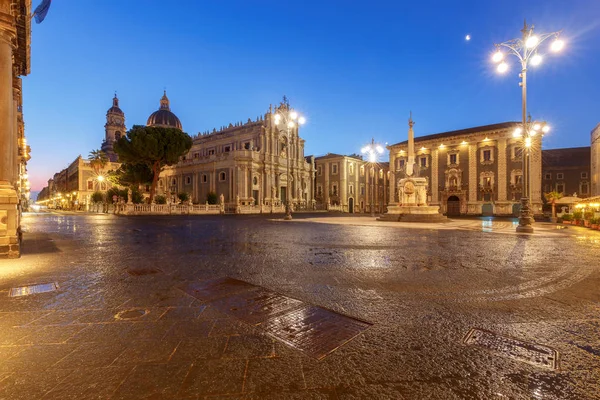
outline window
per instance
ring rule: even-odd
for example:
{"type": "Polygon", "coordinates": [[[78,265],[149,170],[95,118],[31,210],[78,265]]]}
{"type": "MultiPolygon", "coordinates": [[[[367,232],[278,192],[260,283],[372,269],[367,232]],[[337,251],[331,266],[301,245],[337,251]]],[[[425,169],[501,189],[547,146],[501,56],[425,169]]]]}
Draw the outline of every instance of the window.
{"type": "Polygon", "coordinates": [[[522,175],[515,175],[515,185],[519,185],[522,184],[522,175]]]}
{"type": "Polygon", "coordinates": [[[106,190],[106,183],[102,182],[100,186],[100,188],[102,191],[106,190]]]}
{"type": "Polygon", "coordinates": [[[187,157],[186,156],[182,156],[182,160],[186,160],[187,157]]]}
{"type": "Polygon", "coordinates": [[[380,170],[379,173],[379,179],[383,179],[383,170],[380,170]]]}
{"type": "Polygon", "coordinates": [[[349,192],[350,194],[354,194],[354,187],[353,185],[349,185],[349,192]]]}
{"type": "Polygon", "coordinates": [[[121,132],[117,131],[116,133],[115,131],[115,141],[118,141],[121,137],[122,136],[121,132]]]}
{"type": "Polygon", "coordinates": [[[551,179],[552,174],[550,173],[545,173],[544,178],[546,180],[551,180],[552,178],[551,179]]]}
{"type": "Polygon", "coordinates": [[[321,176],[322,174],[322,167],[320,164],[317,168],[317,172],[318,176],[321,176]]]}
{"type": "Polygon", "coordinates": [[[336,167],[338,167],[337,163],[333,163],[335,164],[332,164],[332,174],[335,175],[338,173],[338,168],[336,167]]]}
{"type": "Polygon", "coordinates": [[[588,176],[587,172],[581,172],[581,179],[587,179],[588,177],[588,176]]]}
{"type": "Polygon", "coordinates": [[[350,175],[354,175],[354,163],[350,163],[349,166],[349,173],[350,175]]]}
{"type": "Polygon", "coordinates": [[[148,192],[150,191],[150,185],[145,185],[145,191],[148,192]]]}
{"type": "Polygon", "coordinates": [[[229,145],[225,146],[224,147],[224,152],[230,152],[231,150],[231,146],[229,145]]]}
{"type": "Polygon", "coordinates": [[[246,150],[250,150],[250,142],[245,142],[244,145],[244,149],[246,150]]]}
{"type": "Polygon", "coordinates": [[[484,150],[483,153],[483,160],[486,161],[491,161],[491,150],[484,150]]]}
{"type": "Polygon", "coordinates": [[[226,179],[226,173],[224,172],[220,172],[219,175],[219,181],[225,181],[226,179]]]}
{"type": "Polygon", "coordinates": [[[361,166],[360,169],[360,175],[363,176],[365,175],[365,170],[364,166],[361,166]]]}
{"type": "Polygon", "coordinates": [[[187,185],[191,184],[191,177],[187,176],[186,179],[186,183],[187,185]]]}
{"type": "Polygon", "coordinates": [[[215,154],[215,150],[213,149],[209,149],[208,151],[208,155],[213,155],[215,154]]]}
{"type": "Polygon", "coordinates": [[[556,191],[560,193],[563,193],[564,191],[564,184],[557,184],[556,187],[556,191]]]}
{"type": "Polygon", "coordinates": [[[551,191],[550,186],[549,184],[545,184],[544,187],[544,193],[547,193],[551,191]]]}
{"type": "Polygon", "coordinates": [[[174,179],[172,179],[172,186],[173,186],[177,185],[177,181],[174,177],[174,179]]]}
{"type": "Polygon", "coordinates": [[[564,174],[562,173],[557,173],[556,175],[556,179],[564,179],[564,174]]]}
{"type": "Polygon", "coordinates": [[[194,159],[200,158],[199,157],[199,153],[195,152],[197,153],[194,153],[194,159]]]}
{"type": "Polygon", "coordinates": [[[589,186],[587,183],[582,183],[580,186],[580,192],[582,195],[586,195],[588,194],[589,186]]]}
{"type": "Polygon", "coordinates": [[[363,186],[361,186],[361,195],[364,195],[365,193],[365,187],[363,186]]]}
{"type": "Polygon", "coordinates": [[[207,175],[205,174],[203,174],[201,180],[202,178],[202,183],[206,183],[207,181],[207,175]]]}
{"type": "Polygon", "coordinates": [[[513,158],[516,159],[521,159],[522,157],[522,148],[520,147],[515,146],[514,148],[513,146],[513,158]]]}
{"type": "Polygon", "coordinates": [[[426,168],[427,166],[427,157],[421,157],[420,160],[420,165],[422,168],[426,168]]]}
{"type": "Polygon", "coordinates": [[[89,190],[93,190],[94,182],[92,181],[88,181],[87,184],[87,189],[89,190]]]}
{"type": "Polygon", "coordinates": [[[322,196],[322,187],[323,186],[319,185],[317,187],[317,194],[318,196],[322,196]]]}
{"type": "Polygon", "coordinates": [[[452,164],[457,164],[457,154],[450,154],[449,157],[449,163],[452,164]]]}
{"type": "Polygon", "coordinates": [[[337,186],[335,183],[332,187],[332,194],[333,196],[337,196],[337,186]]]}
{"type": "Polygon", "coordinates": [[[256,185],[254,186],[258,185],[258,178],[255,176],[253,179],[253,185],[256,185]]]}
{"type": "Polygon", "coordinates": [[[399,162],[399,168],[404,168],[405,164],[405,160],[404,159],[400,159],[399,162]]]}

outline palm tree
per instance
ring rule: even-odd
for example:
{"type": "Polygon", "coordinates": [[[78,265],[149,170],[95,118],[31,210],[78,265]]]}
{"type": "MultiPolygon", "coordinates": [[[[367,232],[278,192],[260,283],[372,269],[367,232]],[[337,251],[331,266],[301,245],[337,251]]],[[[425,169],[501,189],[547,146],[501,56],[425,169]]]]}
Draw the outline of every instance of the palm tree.
{"type": "Polygon", "coordinates": [[[551,203],[552,207],[552,218],[554,222],[556,219],[555,205],[558,200],[563,197],[563,194],[556,191],[551,191],[553,192],[545,193],[544,195],[546,200],[551,203]]]}
{"type": "Polygon", "coordinates": [[[105,167],[109,160],[106,154],[101,150],[94,150],[89,153],[90,164],[97,176],[99,173],[99,171],[105,167]]]}

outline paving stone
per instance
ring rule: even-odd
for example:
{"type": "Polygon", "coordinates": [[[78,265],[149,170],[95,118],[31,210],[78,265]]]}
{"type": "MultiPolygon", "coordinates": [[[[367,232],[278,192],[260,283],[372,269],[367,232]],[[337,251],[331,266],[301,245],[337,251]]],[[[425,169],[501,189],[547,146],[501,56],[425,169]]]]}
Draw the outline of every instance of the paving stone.
{"type": "Polygon", "coordinates": [[[196,394],[201,395],[212,395],[241,394],[243,389],[243,385],[246,369],[247,361],[243,360],[206,360],[192,366],[178,394],[183,396],[196,394]]]}
{"type": "Polygon", "coordinates": [[[249,360],[248,369],[246,376],[245,390],[249,392],[268,393],[291,391],[296,391],[306,389],[306,384],[304,380],[300,359],[296,358],[288,358],[284,359],[278,358],[271,358],[267,359],[255,359],[249,360]]]}
{"type": "Polygon", "coordinates": [[[160,318],[162,320],[189,320],[197,318],[204,310],[206,307],[204,304],[203,306],[193,307],[169,307],[166,311],[160,318]]]}
{"type": "Polygon", "coordinates": [[[244,359],[251,358],[267,358],[275,356],[274,347],[274,340],[265,335],[244,335],[242,336],[230,336],[225,350],[223,354],[223,358],[240,358],[244,359]]]}
{"type": "Polygon", "coordinates": [[[196,338],[182,339],[173,355],[169,361],[172,364],[191,363],[200,360],[221,358],[228,340],[228,337],[207,337],[205,338],[196,338]]]}
{"type": "Polygon", "coordinates": [[[56,325],[52,326],[37,326],[29,328],[31,333],[18,341],[17,344],[25,345],[28,344],[52,344],[65,343],[79,332],[85,328],[85,326],[79,325],[56,325]]]}
{"type": "Polygon", "coordinates": [[[8,377],[0,382],[0,399],[5,400],[23,400],[40,399],[48,392],[58,385],[71,374],[72,371],[62,370],[50,370],[43,373],[36,371],[31,371],[12,374],[8,377]]]}
{"type": "Polygon", "coordinates": [[[41,373],[45,371],[74,351],[78,347],[73,344],[49,344],[45,345],[19,346],[18,358],[14,356],[0,362],[0,369],[9,369],[15,372],[37,371],[41,373]]]}
{"type": "Polygon", "coordinates": [[[61,360],[53,367],[59,369],[88,368],[98,368],[111,366],[111,365],[115,360],[127,347],[123,344],[116,341],[112,343],[91,343],[79,344],[75,350],[66,357],[61,360]]]}
{"type": "Polygon", "coordinates": [[[55,399],[68,400],[107,399],[111,397],[116,390],[132,371],[133,367],[130,366],[126,367],[111,367],[73,370],[66,379],[57,385],[42,398],[45,400],[55,399]]]}
{"type": "Polygon", "coordinates": [[[125,365],[147,363],[167,363],[174,353],[179,343],[179,339],[172,340],[168,340],[140,341],[134,341],[116,358],[112,365],[116,366],[125,365]]]}
{"type": "Polygon", "coordinates": [[[164,337],[166,338],[170,337],[181,338],[196,338],[207,337],[212,329],[214,324],[213,320],[188,320],[184,321],[178,321],[174,322],[171,328],[165,333],[164,337]]]}
{"type": "Polygon", "coordinates": [[[132,399],[170,399],[174,398],[178,391],[190,368],[190,364],[185,366],[164,364],[160,365],[150,365],[138,365],[134,369],[117,389],[112,399],[121,399],[125,400],[132,399]]]}

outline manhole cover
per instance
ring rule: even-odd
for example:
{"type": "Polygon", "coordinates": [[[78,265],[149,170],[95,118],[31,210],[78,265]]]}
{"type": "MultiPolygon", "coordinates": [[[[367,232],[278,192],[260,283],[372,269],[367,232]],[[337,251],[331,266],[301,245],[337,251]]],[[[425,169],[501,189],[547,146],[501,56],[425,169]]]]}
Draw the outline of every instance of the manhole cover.
{"type": "Polygon", "coordinates": [[[464,339],[464,343],[468,345],[474,345],[486,348],[500,353],[505,356],[543,368],[558,369],[558,359],[559,355],[557,351],[549,347],[543,345],[521,341],[516,339],[496,334],[486,330],[474,328],[470,330],[464,339]]]}
{"type": "Polygon", "coordinates": [[[14,297],[23,296],[54,291],[58,290],[58,283],[48,283],[46,284],[42,284],[26,286],[21,287],[11,288],[9,292],[9,297],[14,297]]]}
{"type": "Polygon", "coordinates": [[[130,310],[126,310],[122,311],[115,315],[115,319],[126,320],[140,318],[148,313],[148,311],[143,309],[134,309],[130,310]]]}
{"type": "Polygon", "coordinates": [[[308,306],[269,320],[262,325],[267,333],[291,346],[304,352],[316,358],[321,359],[352,339],[363,331],[371,326],[372,324],[314,306],[308,306]]]}
{"type": "Polygon", "coordinates": [[[212,305],[220,311],[233,316],[245,322],[252,324],[257,324],[282,314],[304,306],[306,304],[301,301],[287,297],[275,292],[260,288],[260,289],[241,292],[214,301],[212,305]]]}
{"type": "Polygon", "coordinates": [[[202,282],[195,282],[181,287],[181,290],[198,299],[204,301],[210,301],[235,293],[258,288],[259,287],[246,282],[231,278],[226,277],[202,282]]]}
{"type": "Polygon", "coordinates": [[[150,275],[160,273],[163,271],[157,268],[132,268],[127,270],[128,274],[132,275],[133,276],[139,276],[150,275]]]}

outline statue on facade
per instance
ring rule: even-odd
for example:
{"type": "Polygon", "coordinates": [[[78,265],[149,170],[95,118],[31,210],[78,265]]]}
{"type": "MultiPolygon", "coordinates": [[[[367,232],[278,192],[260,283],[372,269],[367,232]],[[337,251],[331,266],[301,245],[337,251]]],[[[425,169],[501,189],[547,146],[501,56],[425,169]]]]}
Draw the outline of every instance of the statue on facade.
{"type": "Polygon", "coordinates": [[[236,205],[237,205],[239,206],[241,202],[240,203],[240,199],[239,195],[236,195],[236,205]]]}
{"type": "Polygon", "coordinates": [[[128,194],[127,203],[130,204],[132,203],[132,192],[131,188],[128,188],[128,194]]]}
{"type": "Polygon", "coordinates": [[[224,204],[225,200],[224,199],[224,195],[221,193],[219,197],[220,201],[220,204],[224,204]]]}

